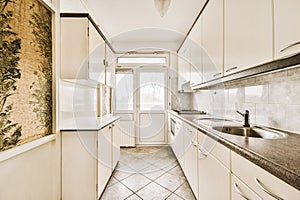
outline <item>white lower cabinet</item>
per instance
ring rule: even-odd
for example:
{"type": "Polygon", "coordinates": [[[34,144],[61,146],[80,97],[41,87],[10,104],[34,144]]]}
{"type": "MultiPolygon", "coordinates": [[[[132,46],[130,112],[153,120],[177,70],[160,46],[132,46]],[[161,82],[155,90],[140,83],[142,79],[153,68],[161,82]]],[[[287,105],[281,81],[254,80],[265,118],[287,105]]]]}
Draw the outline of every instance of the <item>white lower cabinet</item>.
{"type": "Polygon", "coordinates": [[[119,159],[120,151],[119,143],[117,139],[118,137],[113,130],[114,126],[111,124],[98,131],[62,131],[62,185],[62,200],[98,200],[103,191],[119,159]]]}
{"type": "Polygon", "coordinates": [[[296,200],[300,199],[300,191],[291,186],[248,160],[244,158],[200,131],[177,118],[176,119],[176,126],[177,126],[175,138],[171,144],[172,148],[187,179],[195,195],[198,200],[272,200],[296,200]]]}
{"type": "Polygon", "coordinates": [[[187,179],[190,185],[192,190],[196,197],[198,196],[198,180],[197,175],[198,171],[197,156],[197,129],[194,128],[186,124],[184,124],[185,128],[184,129],[184,136],[183,140],[184,146],[184,152],[183,156],[184,164],[182,168],[187,179]]]}
{"type": "Polygon", "coordinates": [[[65,200],[93,200],[97,199],[97,187],[96,189],[97,181],[97,131],[61,131],[62,147],[62,199],[65,200]]]}
{"type": "Polygon", "coordinates": [[[103,191],[109,179],[112,172],[112,133],[111,135],[112,130],[110,129],[112,129],[111,125],[110,125],[98,131],[98,198],[99,198],[103,191]]]}
{"type": "Polygon", "coordinates": [[[231,180],[231,184],[232,200],[262,200],[262,198],[261,198],[253,191],[238,178],[234,175],[232,173],[231,180]]]}
{"type": "MultiPolygon", "coordinates": [[[[198,134],[198,142],[202,141],[201,142],[198,151],[198,174],[199,200],[230,200],[230,170],[216,158],[212,152],[217,148],[221,148],[220,151],[224,153],[225,151],[225,158],[230,155],[230,151],[225,147],[221,145],[216,142],[206,142],[209,138],[206,136],[203,137],[203,133],[199,131],[198,134]]],[[[230,161],[228,158],[228,164],[230,161]]],[[[215,154],[218,155],[219,153],[215,154]]]]}
{"type": "Polygon", "coordinates": [[[114,127],[115,127],[115,124],[112,124],[112,133],[113,131],[112,137],[113,135],[112,140],[112,145],[113,143],[112,150],[112,168],[113,170],[116,166],[120,158],[120,142],[121,144],[120,138],[120,134],[118,134],[118,133],[114,127]]]}
{"type": "Polygon", "coordinates": [[[267,200],[272,200],[276,199],[281,200],[285,200],[283,199],[289,200],[300,199],[300,191],[287,184],[258,166],[254,164],[248,160],[242,157],[237,154],[232,152],[232,173],[245,183],[245,184],[259,195],[262,199],[267,200]]]}

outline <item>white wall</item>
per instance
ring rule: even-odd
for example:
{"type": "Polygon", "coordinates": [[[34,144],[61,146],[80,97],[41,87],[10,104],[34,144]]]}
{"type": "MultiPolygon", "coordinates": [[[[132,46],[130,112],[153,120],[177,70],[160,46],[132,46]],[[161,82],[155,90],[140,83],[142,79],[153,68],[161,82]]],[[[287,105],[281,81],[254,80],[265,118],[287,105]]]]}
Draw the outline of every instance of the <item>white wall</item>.
{"type": "MultiPolygon", "coordinates": [[[[55,200],[59,199],[59,162],[58,149],[57,144],[55,139],[51,141],[46,143],[31,150],[25,152],[3,161],[0,161],[0,200],[55,200]]],[[[2,153],[2,155],[11,151],[12,150],[17,150],[23,148],[20,146],[2,153]]]]}
{"type": "Polygon", "coordinates": [[[300,129],[298,120],[300,117],[300,65],[298,67],[291,69],[269,74],[257,76],[257,77],[236,81],[222,85],[217,88],[206,90],[198,90],[193,96],[193,100],[194,108],[206,111],[211,114],[242,120],[242,117],[237,114],[235,110],[245,111],[247,108],[250,112],[250,123],[255,124],[278,128],[294,132],[300,133],[300,129]]]}
{"type": "Polygon", "coordinates": [[[63,13],[88,13],[88,11],[86,7],[82,2],[81,0],[60,0],[60,12],[63,13]]]}

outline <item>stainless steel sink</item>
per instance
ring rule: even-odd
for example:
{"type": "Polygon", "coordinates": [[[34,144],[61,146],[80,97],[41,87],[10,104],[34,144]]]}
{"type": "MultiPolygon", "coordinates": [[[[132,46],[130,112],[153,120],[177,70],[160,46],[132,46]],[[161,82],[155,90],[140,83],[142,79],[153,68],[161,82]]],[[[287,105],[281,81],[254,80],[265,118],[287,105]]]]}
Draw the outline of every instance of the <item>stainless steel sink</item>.
{"type": "Polygon", "coordinates": [[[278,131],[265,128],[257,127],[256,126],[252,127],[233,126],[215,126],[217,127],[212,127],[213,129],[223,133],[239,136],[250,137],[258,138],[271,139],[278,139],[283,138],[287,136],[285,133],[278,131]]]}
{"type": "Polygon", "coordinates": [[[206,117],[205,118],[201,118],[193,120],[196,122],[205,123],[210,123],[225,122],[230,122],[233,120],[230,120],[222,118],[206,117]]]}

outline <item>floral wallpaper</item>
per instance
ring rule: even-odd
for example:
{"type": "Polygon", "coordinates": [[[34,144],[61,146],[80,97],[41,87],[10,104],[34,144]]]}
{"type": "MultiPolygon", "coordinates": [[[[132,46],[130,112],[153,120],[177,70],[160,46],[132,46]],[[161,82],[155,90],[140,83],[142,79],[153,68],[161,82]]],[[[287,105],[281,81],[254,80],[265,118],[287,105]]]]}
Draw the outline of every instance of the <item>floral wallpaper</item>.
{"type": "Polygon", "coordinates": [[[52,31],[52,17],[51,12],[44,7],[38,0],[0,0],[0,151],[2,151],[47,135],[52,134],[52,31]]]}

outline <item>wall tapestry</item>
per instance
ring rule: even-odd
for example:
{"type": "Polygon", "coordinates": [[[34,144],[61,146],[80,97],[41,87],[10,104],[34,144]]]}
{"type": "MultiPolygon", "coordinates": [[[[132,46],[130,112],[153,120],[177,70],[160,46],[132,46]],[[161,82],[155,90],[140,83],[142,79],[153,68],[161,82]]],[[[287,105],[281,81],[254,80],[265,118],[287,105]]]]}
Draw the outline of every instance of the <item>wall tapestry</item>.
{"type": "Polygon", "coordinates": [[[44,7],[38,0],[0,0],[0,152],[13,147],[53,133],[52,128],[52,35],[51,31],[52,27],[51,12],[44,7]]]}

